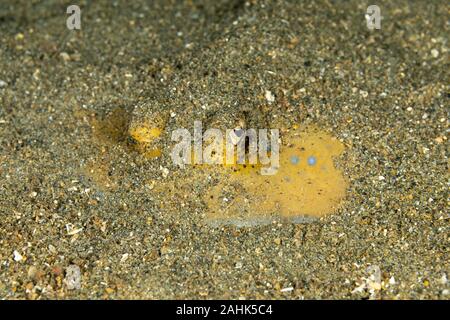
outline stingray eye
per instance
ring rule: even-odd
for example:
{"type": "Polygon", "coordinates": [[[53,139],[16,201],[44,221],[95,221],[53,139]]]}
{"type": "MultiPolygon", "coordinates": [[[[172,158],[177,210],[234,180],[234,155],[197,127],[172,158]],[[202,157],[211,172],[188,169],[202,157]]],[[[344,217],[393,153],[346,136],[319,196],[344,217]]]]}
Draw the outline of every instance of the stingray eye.
{"type": "Polygon", "coordinates": [[[244,130],[240,128],[237,128],[230,131],[230,138],[233,144],[237,145],[243,136],[244,134],[244,130]]]}
{"type": "Polygon", "coordinates": [[[234,128],[234,133],[237,137],[241,138],[244,132],[244,130],[240,128],[236,128],[235,130],[234,128]]]}

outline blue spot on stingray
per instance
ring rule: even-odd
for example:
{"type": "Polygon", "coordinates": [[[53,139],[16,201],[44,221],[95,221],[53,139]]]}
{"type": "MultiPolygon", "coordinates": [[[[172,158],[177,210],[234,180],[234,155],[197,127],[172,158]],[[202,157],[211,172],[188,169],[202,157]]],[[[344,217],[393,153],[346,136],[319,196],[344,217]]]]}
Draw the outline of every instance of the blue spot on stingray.
{"type": "Polygon", "coordinates": [[[315,157],[313,156],[308,157],[308,161],[307,159],[309,165],[311,166],[315,165],[317,161],[315,157]]]}
{"type": "Polygon", "coordinates": [[[297,165],[299,162],[299,157],[297,156],[291,156],[290,161],[292,164],[297,165]]]}

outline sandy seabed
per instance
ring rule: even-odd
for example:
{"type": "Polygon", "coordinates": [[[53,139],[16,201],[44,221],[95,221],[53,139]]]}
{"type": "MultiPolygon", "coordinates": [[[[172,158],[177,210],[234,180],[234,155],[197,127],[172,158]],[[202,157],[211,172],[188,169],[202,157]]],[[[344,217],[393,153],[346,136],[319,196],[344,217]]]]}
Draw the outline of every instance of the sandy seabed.
{"type": "MultiPolygon", "coordinates": [[[[364,16],[368,1],[131,1],[77,1],[81,9],[81,30],[67,30],[66,4],[61,1],[5,0],[0,5],[0,299],[121,299],[125,298],[176,299],[246,298],[251,299],[449,299],[448,130],[449,69],[448,48],[448,1],[378,1],[383,18],[380,30],[368,30],[364,16]],[[204,197],[219,186],[218,198],[245,204],[256,195],[236,178],[227,178],[223,167],[200,168],[175,166],[166,152],[171,147],[170,133],[177,128],[191,128],[196,119],[213,128],[279,128],[282,140],[297,128],[316,127],[343,145],[343,153],[332,163],[345,179],[345,194],[328,214],[312,219],[282,220],[278,215],[286,204],[295,209],[295,196],[266,200],[260,205],[236,206],[247,222],[258,221],[258,211],[269,207],[272,215],[262,223],[209,223],[212,207],[219,208],[221,220],[227,220],[227,206],[210,204],[204,197]],[[151,139],[132,134],[140,127],[149,126],[151,139]]],[[[309,197],[308,208],[327,205],[322,198],[309,197]]],[[[328,181],[327,176],[318,175],[309,182],[328,181]]],[[[276,190],[287,190],[285,179],[276,190]]],[[[245,175],[246,186],[255,184],[245,175]]],[[[315,155],[319,165],[322,153],[315,155]]]]}

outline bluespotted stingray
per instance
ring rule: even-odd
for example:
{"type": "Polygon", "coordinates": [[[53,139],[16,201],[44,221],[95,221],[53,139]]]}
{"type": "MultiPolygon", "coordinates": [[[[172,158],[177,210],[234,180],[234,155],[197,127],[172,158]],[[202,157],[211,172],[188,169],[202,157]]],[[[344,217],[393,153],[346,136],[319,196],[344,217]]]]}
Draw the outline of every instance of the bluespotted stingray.
{"type": "MultiPolygon", "coordinates": [[[[152,191],[170,194],[170,190],[178,190],[181,185],[190,183],[196,179],[204,180],[209,176],[213,176],[214,185],[203,183],[205,190],[203,198],[205,205],[205,216],[208,223],[214,225],[230,224],[240,226],[247,226],[271,223],[275,220],[282,220],[300,223],[310,222],[322,216],[335,212],[346,195],[347,181],[343,172],[335,165],[345,149],[344,144],[327,132],[315,126],[304,127],[294,126],[290,130],[282,130],[279,158],[279,166],[273,175],[261,175],[263,164],[237,164],[237,157],[234,163],[212,165],[206,164],[188,166],[181,170],[189,170],[188,174],[192,179],[173,181],[169,178],[162,177],[152,191]]],[[[136,125],[129,128],[128,134],[138,143],[136,149],[147,159],[155,161],[170,150],[162,147],[158,140],[166,131],[163,126],[136,125]]],[[[105,176],[103,184],[114,186],[105,174],[96,174],[102,167],[97,164],[97,171],[92,170],[91,175],[102,185],[102,180],[97,177],[105,176]]],[[[174,210],[180,209],[174,205],[174,210]]]]}
{"type": "Polygon", "coordinates": [[[246,165],[238,164],[227,167],[222,172],[223,176],[219,183],[210,189],[205,196],[204,200],[207,206],[207,221],[213,224],[253,225],[264,223],[269,223],[274,220],[287,220],[295,222],[307,222],[327,214],[333,213],[339,206],[346,193],[347,183],[342,171],[336,167],[335,162],[345,149],[343,143],[328,133],[315,127],[301,129],[296,128],[283,136],[280,152],[280,164],[278,172],[274,175],[261,175],[259,165],[246,165]]]}

